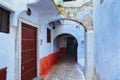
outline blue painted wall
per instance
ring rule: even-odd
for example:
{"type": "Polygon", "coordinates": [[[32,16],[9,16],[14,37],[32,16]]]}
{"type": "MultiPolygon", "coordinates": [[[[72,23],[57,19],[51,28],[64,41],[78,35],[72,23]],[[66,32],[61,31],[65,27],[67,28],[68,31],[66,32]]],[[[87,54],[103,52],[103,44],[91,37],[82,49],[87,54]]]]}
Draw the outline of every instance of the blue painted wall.
{"type": "Polygon", "coordinates": [[[99,78],[96,80],[120,80],[120,0],[104,0],[102,4],[100,4],[100,0],[94,0],[94,24],[95,46],[95,60],[96,76],[99,78]]]}

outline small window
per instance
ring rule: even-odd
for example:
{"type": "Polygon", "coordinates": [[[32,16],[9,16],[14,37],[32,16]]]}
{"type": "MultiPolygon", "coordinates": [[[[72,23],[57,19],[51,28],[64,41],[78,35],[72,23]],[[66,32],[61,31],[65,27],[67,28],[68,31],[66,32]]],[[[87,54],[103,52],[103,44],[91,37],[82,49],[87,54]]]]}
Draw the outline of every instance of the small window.
{"type": "Polygon", "coordinates": [[[48,27],[47,29],[47,42],[50,43],[51,41],[51,31],[48,27]]]}
{"type": "Polygon", "coordinates": [[[71,1],[77,1],[75,0],[63,0],[64,2],[71,1]]]}
{"type": "Polygon", "coordinates": [[[0,7],[0,32],[9,33],[9,22],[10,12],[0,7]]]}

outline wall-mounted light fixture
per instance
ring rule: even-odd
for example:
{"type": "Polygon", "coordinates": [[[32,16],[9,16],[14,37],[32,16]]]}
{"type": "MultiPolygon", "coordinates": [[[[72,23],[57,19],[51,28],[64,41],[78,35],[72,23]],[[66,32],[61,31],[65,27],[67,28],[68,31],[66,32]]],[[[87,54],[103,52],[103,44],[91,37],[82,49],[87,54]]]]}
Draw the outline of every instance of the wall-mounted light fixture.
{"type": "Polygon", "coordinates": [[[49,26],[53,28],[51,29],[55,29],[55,22],[52,22],[48,24],[50,25],[49,26]]]}

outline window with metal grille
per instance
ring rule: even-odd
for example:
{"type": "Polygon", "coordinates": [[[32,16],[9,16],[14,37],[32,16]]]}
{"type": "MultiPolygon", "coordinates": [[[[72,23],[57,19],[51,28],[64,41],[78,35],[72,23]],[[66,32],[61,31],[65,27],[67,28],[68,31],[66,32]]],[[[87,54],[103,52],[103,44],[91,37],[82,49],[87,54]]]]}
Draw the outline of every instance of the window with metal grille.
{"type": "Polygon", "coordinates": [[[50,43],[51,41],[51,31],[48,27],[47,29],[47,42],[50,43]]]}
{"type": "Polygon", "coordinates": [[[9,24],[10,12],[0,7],[0,32],[9,33],[9,24]]]}

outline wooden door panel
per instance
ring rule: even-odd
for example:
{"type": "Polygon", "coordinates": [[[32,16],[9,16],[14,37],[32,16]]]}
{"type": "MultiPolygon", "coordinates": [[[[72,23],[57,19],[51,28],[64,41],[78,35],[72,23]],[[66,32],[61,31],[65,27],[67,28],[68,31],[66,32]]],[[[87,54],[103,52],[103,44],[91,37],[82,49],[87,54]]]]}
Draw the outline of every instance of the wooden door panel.
{"type": "Polygon", "coordinates": [[[36,68],[36,59],[37,61],[36,56],[36,52],[37,48],[36,50],[36,45],[37,43],[36,42],[37,38],[36,40],[37,33],[37,29],[29,25],[22,23],[22,50],[21,57],[22,55],[21,60],[22,60],[21,63],[22,61],[21,68],[21,80],[30,80],[34,78],[35,77],[36,77],[37,70],[36,72],[37,69],[36,68]]]}
{"type": "Polygon", "coordinates": [[[23,63],[21,69],[22,67],[22,73],[24,76],[24,73],[30,72],[28,71],[34,68],[35,68],[34,64],[35,66],[35,61],[32,59],[27,62],[25,62],[23,63]]]}
{"type": "Polygon", "coordinates": [[[21,63],[25,62],[30,59],[33,59],[35,55],[32,53],[36,52],[34,50],[30,50],[28,51],[23,51],[22,54],[22,60],[23,62],[21,63]],[[26,58],[26,56],[27,56],[27,57],[26,58]]]}
{"type": "Polygon", "coordinates": [[[33,30],[29,30],[29,29],[24,28],[22,29],[23,31],[22,35],[23,39],[34,39],[35,37],[33,33],[35,32],[33,30]]]}
{"type": "Polygon", "coordinates": [[[22,40],[22,50],[34,49],[35,47],[35,43],[34,45],[35,41],[33,40],[22,40]]]}
{"type": "Polygon", "coordinates": [[[26,74],[22,75],[22,79],[20,80],[32,80],[33,77],[36,76],[35,70],[33,69],[29,72],[27,73],[29,74],[26,74]]]}

